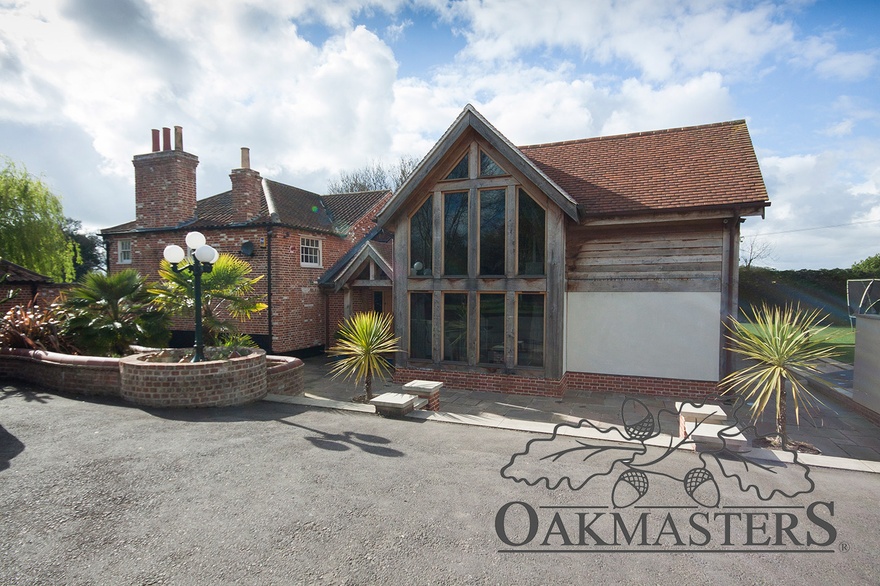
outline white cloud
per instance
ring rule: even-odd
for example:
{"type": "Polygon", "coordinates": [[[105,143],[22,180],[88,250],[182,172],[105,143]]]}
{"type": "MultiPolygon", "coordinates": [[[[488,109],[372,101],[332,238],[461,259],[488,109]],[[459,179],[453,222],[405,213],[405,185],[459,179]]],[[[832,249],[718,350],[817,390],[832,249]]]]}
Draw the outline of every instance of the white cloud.
{"type": "Polygon", "coordinates": [[[733,72],[752,67],[771,54],[791,44],[794,34],[790,23],[781,21],[772,5],[760,5],[747,10],[739,9],[739,5],[719,0],[683,3],[677,0],[635,0],[613,3],[608,1],[584,3],[578,0],[548,2],[544,0],[490,1],[471,0],[450,5],[446,17],[465,22],[465,34],[469,42],[466,52],[468,58],[488,60],[509,59],[523,51],[554,47],[571,47],[602,63],[621,60],[634,64],[650,80],[664,80],[697,74],[708,68],[724,72],[733,72]]]}
{"type": "Polygon", "coordinates": [[[848,151],[827,151],[811,154],[788,156],[764,156],[759,159],[772,203],[766,214],[766,220],[750,219],[744,224],[743,234],[747,236],[757,234],[773,244],[774,253],[771,265],[783,269],[848,267],[856,261],[880,250],[877,244],[880,239],[880,209],[880,193],[877,189],[877,182],[880,178],[880,166],[870,167],[868,152],[880,152],[880,143],[866,144],[848,151]]]}

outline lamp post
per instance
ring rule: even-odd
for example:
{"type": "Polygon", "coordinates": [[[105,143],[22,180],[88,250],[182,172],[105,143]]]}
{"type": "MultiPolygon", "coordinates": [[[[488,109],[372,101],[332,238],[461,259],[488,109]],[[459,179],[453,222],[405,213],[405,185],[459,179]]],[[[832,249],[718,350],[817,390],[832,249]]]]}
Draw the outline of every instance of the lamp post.
{"type": "Polygon", "coordinates": [[[192,362],[200,362],[204,360],[204,349],[202,331],[202,275],[211,271],[214,263],[219,259],[219,252],[212,247],[207,245],[204,235],[199,232],[189,232],[184,240],[190,253],[191,263],[179,269],[178,265],[187,255],[182,247],[174,244],[169,245],[164,249],[163,256],[171,265],[172,270],[177,274],[188,270],[193,274],[194,280],[195,337],[195,352],[192,362]]]}

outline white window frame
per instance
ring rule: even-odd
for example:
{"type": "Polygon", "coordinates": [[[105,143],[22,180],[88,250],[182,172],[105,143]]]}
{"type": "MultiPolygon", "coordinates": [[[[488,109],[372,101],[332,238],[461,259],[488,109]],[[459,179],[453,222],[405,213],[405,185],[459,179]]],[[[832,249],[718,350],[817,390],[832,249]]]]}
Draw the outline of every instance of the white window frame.
{"type": "Polygon", "coordinates": [[[318,238],[301,237],[300,242],[300,258],[302,267],[323,268],[322,261],[322,240],[318,238]],[[313,262],[312,259],[317,255],[317,262],[313,262]],[[316,249],[317,254],[313,253],[316,249]]]}
{"type": "Polygon", "coordinates": [[[117,243],[117,264],[132,264],[132,242],[129,238],[125,240],[119,240],[117,243]]]}

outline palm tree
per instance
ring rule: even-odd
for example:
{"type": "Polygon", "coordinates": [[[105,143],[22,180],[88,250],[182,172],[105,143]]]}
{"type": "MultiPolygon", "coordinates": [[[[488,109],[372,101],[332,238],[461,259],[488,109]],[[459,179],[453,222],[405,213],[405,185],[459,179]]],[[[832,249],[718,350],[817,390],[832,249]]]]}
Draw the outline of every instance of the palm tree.
{"type": "Polygon", "coordinates": [[[821,315],[819,310],[805,311],[798,306],[773,307],[763,304],[761,308],[753,311],[749,324],[734,322],[728,326],[731,351],[744,357],[749,365],[726,376],[719,384],[724,393],[730,392],[742,395],[746,400],[753,399],[751,413],[754,421],[763,413],[772,398],[776,407],[776,430],[780,447],[788,447],[786,404],[789,392],[789,386],[797,423],[801,405],[810,408],[814,400],[820,402],[805,386],[804,381],[820,374],[815,364],[818,360],[838,355],[835,347],[826,345],[829,337],[821,335],[827,327],[820,324],[826,316],[821,315]]]}
{"type": "Polygon", "coordinates": [[[390,373],[391,365],[383,355],[399,351],[397,344],[399,339],[392,334],[392,315],[371,311],[354,314],[345,320],[337,334],[338,342],[329,351],[329,355],[342,357],[330,367],[334,378],[341,375],[346,379],[354,376],[356,385],[363,381],[366,400],[372,400],[372,384],[374,376],[384,377],[390,373]]]}
{"type": "Polygon", "coordinates": [[[136,343],[149,346],[166,344],[170,336],[169,326],[170,320],[166,313],[152,304],[153,298],[143,277],[135,269],[127,269],[108,275],[97,271],[88,273],[68,291],[64,305],[69,314],[64,326],[66,333],[74,338],[78,347],[86,353],[123,355],[128,353],[129,345],[136,343]]]}
{"type": "MultiPolygon", "coordinates": [[[[224,338],[237,333],[237,328],[233,321],[224,318],[224,314],[241,321],[248,319],[255,313],[265,310],[268,306],[261,300],[264,296],[254,294],[255,286],[264,276],[252,278],[248,277],[252,269],[248,262],[228,254],[221,254],[211,270],[202,275],[202,309],[205,343],[209,345],[219,345],[224,338]]],[[[191,272],[174,272],[167,261],[162,259],[158,273],[163,280],[149,290],[155,297],[155,303],[172,314],[193,317],[194,307],[194,284],[191,272]]],[[[186,266],[190,259],[185,259],[180,265],[186,266]]]]}

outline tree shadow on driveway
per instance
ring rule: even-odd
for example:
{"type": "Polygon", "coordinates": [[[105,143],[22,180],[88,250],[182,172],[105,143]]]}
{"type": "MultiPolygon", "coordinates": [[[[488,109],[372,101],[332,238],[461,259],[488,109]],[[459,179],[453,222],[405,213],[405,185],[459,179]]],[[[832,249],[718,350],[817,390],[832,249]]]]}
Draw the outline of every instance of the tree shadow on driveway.
{"type": "Polygon", "coordinates": [[[20,440],[10,433],[0,424],[0,472],[10,468],[10,461],[24,450],[25,446],[20,440]]]}
{"type": "MultiPolygon", "coordinates": [[[[370,454],[385,457],[403,457],[405,453],[387,446],[392,441],[380,436],[350,431],[334,433],[324,431],[293,422],[287,419],[315,409],[305,406],[275,403],[256,402],[246,405],[231,407],[217,407],[186,409],[174,409],[139,407],[145,412],[156,417],[170,420],[197,423],[224,423],[246,421],[255,421],[276,422],[314,433],[305,437],[313,446],[330,451],[341,452],[356,448],[370,454]]],[[[350,412],[339,410],[328,410],[321,410],[352,416],[350,412]]]]}
{"type": "Polygon", "coordinates": [[[354,447],[371,454],[386,457],[403,457],[404,453],[384,445],[391,441],[380,436],[347,431],[335,434],[325,432],[278,418],[278,422],[318,434],[317,436],[305,436],[306,440],[316,447],[332,451],[346,451],[354,447]]]}
{"type": "Polygon", "coordinates": [[[0,400],[4,400],[16,397],[20,397],[26,402],[46,403],[54,397],[24,383],[12,382],[4,382],[2,387],[0,387],[0,400]]]}

